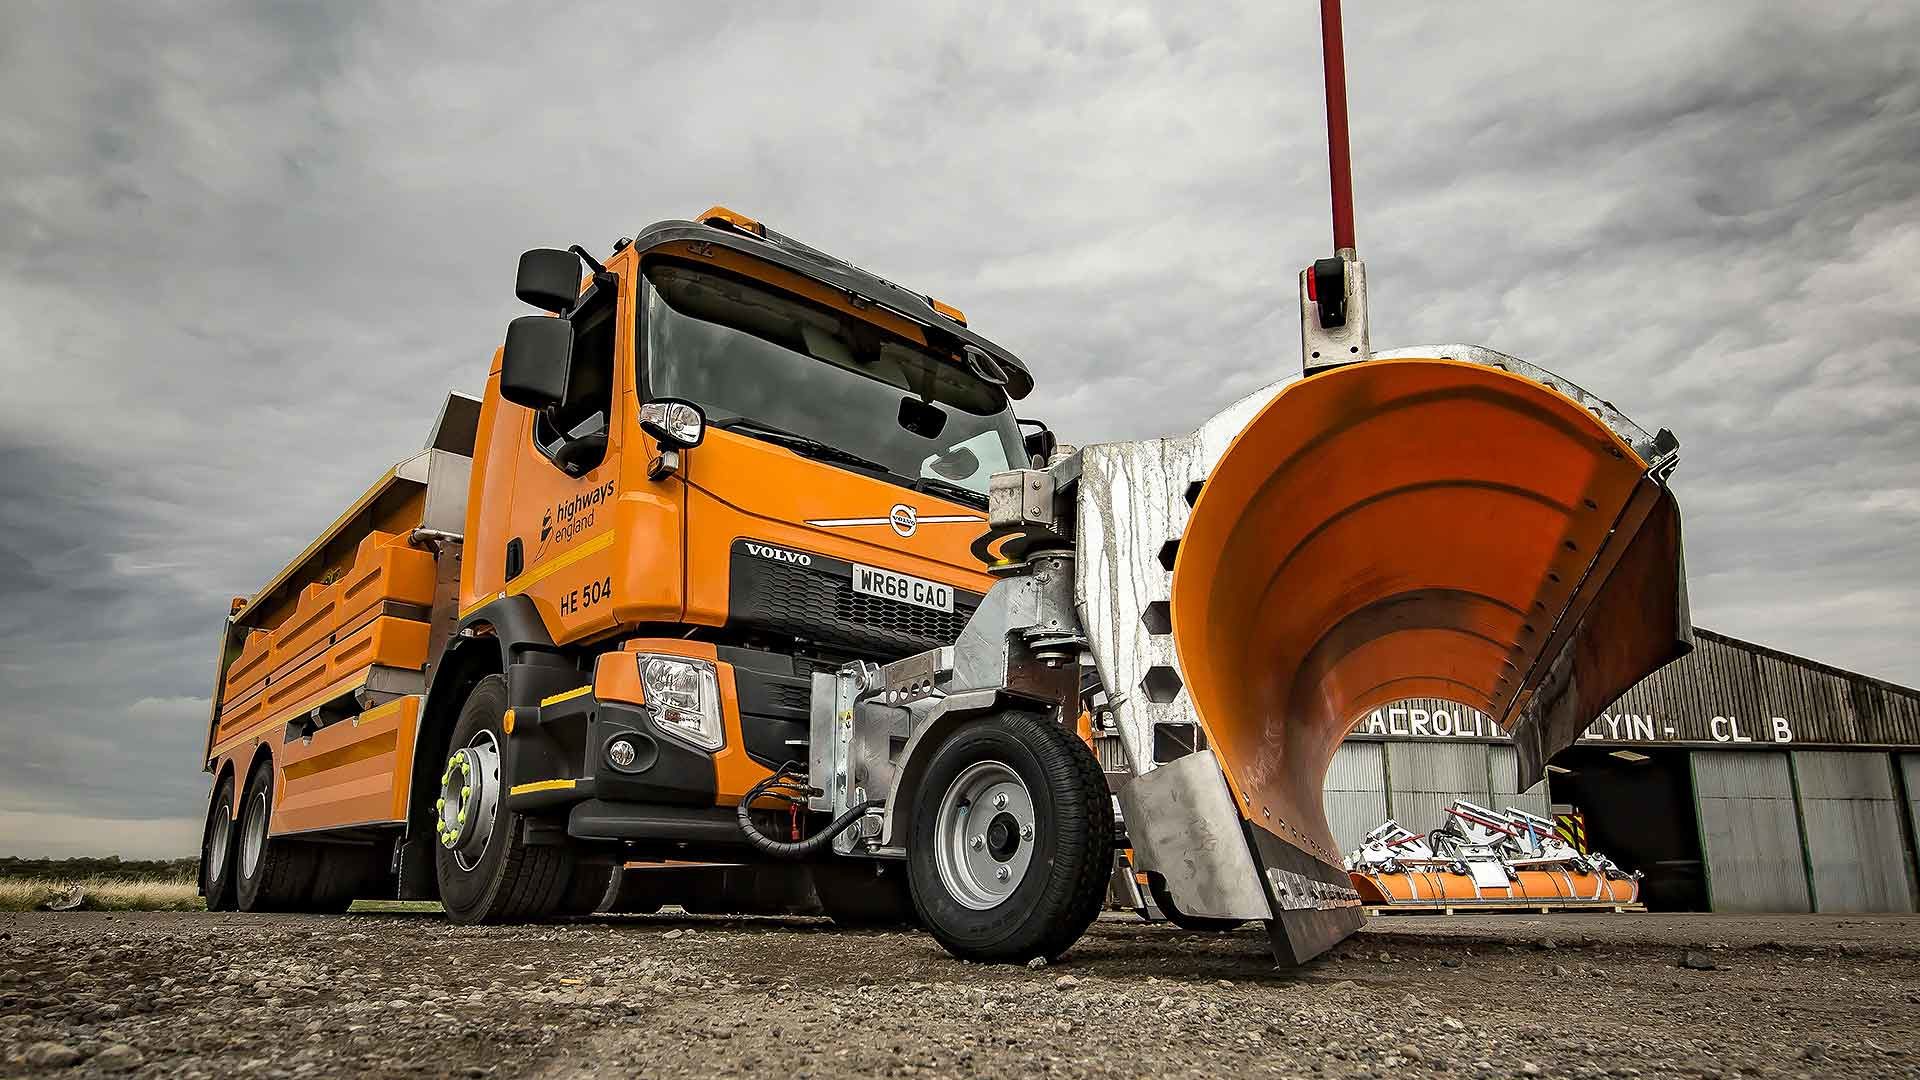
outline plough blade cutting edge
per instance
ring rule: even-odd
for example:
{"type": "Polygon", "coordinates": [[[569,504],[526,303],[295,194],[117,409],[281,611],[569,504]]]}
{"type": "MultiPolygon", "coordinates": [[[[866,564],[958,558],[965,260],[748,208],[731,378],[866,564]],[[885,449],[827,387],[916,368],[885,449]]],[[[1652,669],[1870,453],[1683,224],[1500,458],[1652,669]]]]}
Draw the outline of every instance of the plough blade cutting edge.
{"type": "Polygon", "coordinates": [[[1080,610],[1136,776],[1120,794],[1142,870],[1161,875],[1183,912],[1268,920],[1277,957],[1297,963],[1323,951],[1359,926],[1361,909],[1324,815],[1323,787],[1332,756],[1359,716],[1409,696],[1453,699],[1485,712],[1509,731],[1518,749],[1521,791],[1618,694],[1691,648],[1677,505],[1665,481],[1678,456],[1670,433],[1648,434],[1601,400],[1542,369],[1476,346],[1405,349],[1280,383],[1235,405],[1186,438],[1085,448],[1080,506],[1080,610]],[[1217,768],[1165,772],[1152,767],[1156,726],[1197,722],[1217,768]],[[1190,840],[1204,835],[1217,848],[1244,836],[1268,910],[1253,910],[1244,879],[1190,840]],[[1166,823],[1217,803],[1194,793],[1222,783],[1239,820],[1166,823]]]}

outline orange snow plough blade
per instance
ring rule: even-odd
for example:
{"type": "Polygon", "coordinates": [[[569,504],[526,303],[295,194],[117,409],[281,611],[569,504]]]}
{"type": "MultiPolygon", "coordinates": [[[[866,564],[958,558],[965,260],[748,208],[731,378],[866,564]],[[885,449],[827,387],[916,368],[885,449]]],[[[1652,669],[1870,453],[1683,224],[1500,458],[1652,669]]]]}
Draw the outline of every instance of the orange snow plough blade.
{"type": "MultiPolygon", "coordinates": [[[[1476,360],[1382,356],[1288,384],[1241,432],[1206,479],[1178,549],[1170,603],[1174,641],[1190,698],[1267,866],[1311,860],[1336,871],[1341,867],[1321,801],[1331,757],[1357,717],[1396,698],[1431,696],[1463,702],[1499,720],[1514,735],[1523,773],[1534,774],[1620,692],[1689,648],[1677,507],[1663,480],[1671,459],[1669,436],[1649,437],[1606,405],[1537,368],[1490,353],[1476,360]]],[[[1352,929],[1358,911],[1306,911],[1285,929],[1295,956],[1313,955],[1352,929]]]]}

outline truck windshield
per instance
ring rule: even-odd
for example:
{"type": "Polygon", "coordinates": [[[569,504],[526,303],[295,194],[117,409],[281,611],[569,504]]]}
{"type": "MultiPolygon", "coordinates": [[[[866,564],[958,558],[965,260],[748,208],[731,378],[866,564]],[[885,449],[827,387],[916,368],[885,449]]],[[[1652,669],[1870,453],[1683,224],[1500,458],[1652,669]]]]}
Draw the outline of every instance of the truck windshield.
{"type": "Polygon", "coordinates": [[[1023,460],[1022,443],[1004,392],[953,361],[861,320],[729,277],[663,263],[647,270],[645,330],[652,396],[684,398],[703,407],[711,425],[778,442],[805,453],[807,443],[825,444],[815,456],[848,464],[876,466],[934,492],[955,486],[984,497],[992,474],[1023,460]]]}

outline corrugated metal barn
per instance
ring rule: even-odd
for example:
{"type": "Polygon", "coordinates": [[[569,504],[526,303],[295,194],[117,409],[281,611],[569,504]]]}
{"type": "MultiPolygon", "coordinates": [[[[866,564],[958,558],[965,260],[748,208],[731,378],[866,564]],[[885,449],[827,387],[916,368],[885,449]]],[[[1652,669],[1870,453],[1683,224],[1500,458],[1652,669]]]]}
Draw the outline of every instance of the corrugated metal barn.
{"type": "Polygon", "coordinates": [[[1440,807],[1455,798],[1579,817],[1588,846],[1646,874],[1642,897],[1655,910],[1878,912],[1913,911],[1920,896],[1920,692],[1705,630],[1696,630],[1696,651],[1631,689],[1588,729],[1580,743],[1553,759],[1546,779],[1524,793],[1515,793],[1516,753],[1489,718],[1455,702],[1405,701],[1363,716],[1329,772],[1325,801],[1334,833],[1345,850],[1388,816],[1419,832],[1440,825],[1440,807]]]}

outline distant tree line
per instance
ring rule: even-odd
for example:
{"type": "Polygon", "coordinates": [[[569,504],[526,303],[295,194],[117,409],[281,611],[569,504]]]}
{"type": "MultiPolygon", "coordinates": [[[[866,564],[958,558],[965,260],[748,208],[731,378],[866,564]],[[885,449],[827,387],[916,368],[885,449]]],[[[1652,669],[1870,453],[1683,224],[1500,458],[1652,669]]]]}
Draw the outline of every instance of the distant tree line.
{"type": "Polygon", "coordinates": [[[174,879],[193,876],[197,871],[197,858],[165,860],[123,860],[117,856],[58,859],[29,859],[13,857],[0,857],[0,877],[36,880],[71,881],[97,877],[141,881],[174,879]]]}

